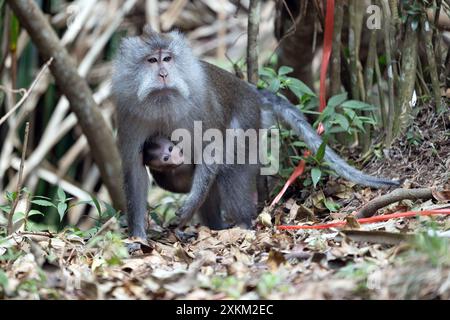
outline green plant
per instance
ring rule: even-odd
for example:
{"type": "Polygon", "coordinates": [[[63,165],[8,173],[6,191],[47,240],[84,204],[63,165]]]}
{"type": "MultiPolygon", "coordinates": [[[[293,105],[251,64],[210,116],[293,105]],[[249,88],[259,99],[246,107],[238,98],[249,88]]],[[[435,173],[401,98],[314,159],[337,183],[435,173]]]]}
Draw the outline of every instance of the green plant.
{"type": "Polygon", "coordinates": [[[230,297],[237,299],[243,294],[245,282],[232,276],[227,277],[215,277],[211,279],[210,287],[214,290],[224,293],[230,297]]]}
{"type": "Polygon", "coordinates": [[[450,242],[448,238],[439,236],[436,230],[436,226],[431,225],[428,229],[416,235],[413,244],[414,248],[421,252],[425,253],[429,258],[432,265],[437,266],[445,264],[448,265],[450,262],[450,242]]]}
{"type": "MultiPolygon", "coordinates": [[[[280,136],[283,142],[282,144],[286,151],[287,159],[282,159],[282,165],[280,170],[280,174],[285,180],[292,172],[295,165],[303,159],[307,161],[311,168],[311,173],[310,178],[305,179],[303,184],[305,187],[313,185],[315,189],[322,179],[332,172],[326,169],[324,159],[326,145],[330,136],[339,133],[345,133],[349,135],[353,135],[359,132],[365,132],[365,126],[370,125],[375,125],[376,123],[372,117],[359,115],[362,113],[374,110],[373,106],[363,102],[354,100],[348,100],[347,93],[338,94],[330,98],[326,107],[322,113],[317,112],[318,100],[316,95],[306,84],[299,80],[288,76],[293,70],[291,67],[281,66],[277,72],[267,66],[260,71],[260,81],[258,86],[279,94],[280,90],[289,90],[297,97],[299,102],[298,107],[304,113],[318,116],[313,126],[317,128],[320,122],[324,127],[323,142],[316,154],[305,159],[302,155],[301,149],[308,147],[303,142],[299,141],[292,131],[280,127],[280,136]]],[[[336,209],[334,205],[329,207],[336,209]]]]}

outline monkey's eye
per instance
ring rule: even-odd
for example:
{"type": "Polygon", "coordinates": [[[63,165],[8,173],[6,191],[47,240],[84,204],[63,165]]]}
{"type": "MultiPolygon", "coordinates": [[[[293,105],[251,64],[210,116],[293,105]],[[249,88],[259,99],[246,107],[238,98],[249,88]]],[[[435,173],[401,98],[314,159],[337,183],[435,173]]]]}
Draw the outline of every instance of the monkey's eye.
{"type": "Polygon", "coordinates": [[[169,156],[164,156],[163,161],[166,162],[169,160],[169,156]]]}
{"type": "Polygon", "coordinates": [[[152,64],[157,62],[157,59],[153,57],[151,58],[149,58],[148,61],[149,63],[153,63],[152,64]]]}
{"type": "Polygon", "coordinates": [[[173,150],[173,146],[170,146],[168,150],[170,151],[168,152],[172,152],[173,150]]]}
{"type": "Polygon", "coordinates": [[[168,57],[164,57],[163,61],[166,62],[167,62],[171,61],[172,57],[170,56],[166,56],[168,57]]]}

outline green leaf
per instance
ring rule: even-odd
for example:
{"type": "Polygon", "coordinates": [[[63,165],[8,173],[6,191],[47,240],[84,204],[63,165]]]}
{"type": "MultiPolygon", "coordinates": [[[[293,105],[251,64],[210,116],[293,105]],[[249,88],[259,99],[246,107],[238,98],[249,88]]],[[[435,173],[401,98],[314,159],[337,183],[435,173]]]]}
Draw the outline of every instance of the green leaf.
{"type": "Polygon", "coordinates": [[[361,101],[353,100],[349,100],[342,103],[342,107],[347,108],[359,110],[364,110],[368,111],[376,109],[375,108],[374,106],[361,101]]]}
{"type": "Polygon", "coordinates": [[[324,139],[322,143],[318,149],[315,157],[317,161],[321,162],[324,158],[326,150],[326,139],[324,139]]]}
{"type": "Polygon", "coordinates": [[[268,90],[274,93],[278,92],[280,88],[281,84],[280,80],[276,78],[270,80],[269,85],[267,89],[268,90]]]}
{"type": "Polygon", "coordinates": [[[13,218],[13,223],[16,223],[24,219],[25,219],[25,214],[22,212],[15,212],[13,218]]]}
{"type": "Polygon", "coordinates": [[[308,147],[307,144],[302,141],[294,141],[293,143],[292,141],[292,146],[300,148],[306,148],[308,147]]]}
{"type": "Polygon", "coordinates": [[[57,191],[57,195],[58,195],[59,202],[66,202],[67,198],[67,197],[64,191],[60,186],[57,191]]]}
{"type": "Polygon", "coordinates": [[[295,70],[291,67],[287,66],[282,66],[279,68],[278,75],[280,76],[288,74],[294,71],[295,70]]]}
{"type": "Polygon", "coordinates": [[[91,196],[92,202],[93,202],[99,216],[100,217],[102,216],[102,212],[100,204],[98,200],[93,196],[91,196]]]}
{"type": "Polygon", "coordinates": [[[332,97],[328,100],[327,106],[334,107],[336,107],[340,105],[347,100],[348,96],[349,95],[345,92],[340,94],[339,94],[332,97]]]}
{"type": "Polygon", "coordinates": [[[260,69],[259,74],[261,75],[259,76],[270,78],[276,78],[277,76],[277,74],[273,69],[265,67],[266,68],[260,69]]]}
{"type": "Polygon", "coordinates": [[[3,287],[4,288],[8,286],[8,278],[6,274],[3,270],[0,269],[0,287],[3,287]]]}
{"type": "Polygon", "coordinates": [[[315,189],[317,185],[317,184],[320,180],[322,173],[321,169],[317,168],[313,168],[311,171],[311,176],[313,183],[315,189]]]}
{"type": "Polygon", "coordinates": [[[20,31],[20,25],[19,20],[16,15],[13,15],[11,20],[10,29],[10,39],[9,46],[11,51],[16,51],[17,49],[17,45],[19,37],[20,31]]]}
{"type": "Polygon", "coordinates": [[[0,210],[6,213],[9,213],[11,209],[12,208],[8,205],[0,205],[0,210]]]}
{"type": "Polygon", "coordinates": [[[45,200],[33,200],[30,202],[39,206],[48,207],[52,207],[56,208],[56,205],[49,201],[45,200]]]}
{"type": "Polygon", "coordinates": [[[35,216],[35,215],[39,215],[44,216],[44,213],[41,212],[37,210],[30,210],[28,214],[28,217],[35,216]]]}
{"type": "Polygon", "coordinates": [[[323,202],[324,204],[330,212],[335,212],[339,210],[340,209],[340,205],[331,200],[326,199],[325,198],[323,202]]]}
{"type": "Polygon", "coordinates": [[[65,215],[68,205],[66,203],[60,202],[59,204],[58,202],[57,210],[60,217],[60,221],[62,221],[65,215]]]}
{"type": "Polygon", "coordinates": [[[107,217],[112,217],[117,215],[118,213],[118,211],[108,203],[103,201],[102,203],[103,203],[106,208],[106,210],[104,214],[106,214],[107,217]]]}
{"type": "Polygon", "coordinates": [[[306,84],[299,80],[294,78],[289,78],[288,82],[287,83],[288,88],[299,98],[300,98],[304,95],[315,96],[315,94],[306,84]]]}
{"type": "Polygon", "coordinates": [[[347,115],[348,119],[349,118],[352,122],[353,120],[356,116],[356,114],[353,110],[349,109],[344,109],[344,114],[347,115]]]}
{"type": "Polygon", "coordinates": [[[10,203],[14,202],[17,197],[17,192],[10,192],[6,191],[6,197],[9,203],[10,201],[10,203]]]}
{"type": "Polygon", "coordinates": [[[365,129],[362,121],[357,117],[356,116],[353,120],[353,124],[358,127],[361,131],[365,132],[365,129]]]}
{"type": "Polygon", "coordinates": [[[334,121],[338,124],[346,131],[348,131],[350,126],[350,124],[348,120],[344,115],[340,114],[336,113],[338,114],[335,114],[335,118],[334,121]]]}

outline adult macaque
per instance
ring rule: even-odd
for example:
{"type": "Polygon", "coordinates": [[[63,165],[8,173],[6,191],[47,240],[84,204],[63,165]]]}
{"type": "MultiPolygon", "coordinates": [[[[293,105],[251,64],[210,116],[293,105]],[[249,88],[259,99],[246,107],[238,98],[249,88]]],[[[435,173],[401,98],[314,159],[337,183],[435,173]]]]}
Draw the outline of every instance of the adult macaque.
{"type": "MultiPolygon", "coordinates": [[[[201,121],[204,132],[209,129],[219,129],[226,137],[225,130],[230,128],[251,129],[259,129],[261,125],[261,113],[265,110],[271,112],[295,131],[315,153],[319,147],[322,140],[305,119],[302,113],[286,100],[267,91],[259,90],[228,72],[196,58],[184,37],[178,32],[160,34],[146,27],[142,36],[126,38],[122,42],[115,64],[112,87],[117,102],[118,140],[122,161],[129,222],[129,235],[146,239],[146,202],[148,187],[148,179],[142,159],[142,152],[145,142],[159,136],[169,137],[177,129],[184,128],[194,136],[194,121],[201,121]]],[[[222,209],[236,224],[250,227],[256,212],[253,196],[259,171],[257,166],[246,164],[232,164],[208,163],[204,161],[200,163],[187,165],[192,175],[192,183],[186,200],[179,210],[180,226],[186,224],[197,210],[203,223],[212,228],[226,227],[221,214],[222,209]]],[[[328,147],[324,158],[340,176],[365,186],[380,187],[398,185],[398,182],[370,176],[350,166],[328,147]]],[[[174,182],[178,175],[169,169],[167,174],[160,172],[163,182],[174,182]]],[[[202,157],[202,148],[192,148],[193,157],[202,157]]]]}

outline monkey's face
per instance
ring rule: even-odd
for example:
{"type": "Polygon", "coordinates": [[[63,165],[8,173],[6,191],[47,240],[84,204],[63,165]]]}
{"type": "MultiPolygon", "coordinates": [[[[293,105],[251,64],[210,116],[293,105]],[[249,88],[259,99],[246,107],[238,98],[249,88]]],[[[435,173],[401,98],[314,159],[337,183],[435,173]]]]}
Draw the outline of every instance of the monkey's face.
{"type": "Polygon", "coordinates": [[[173,32],[166,34],[160,34],[147,29],[141,37],[135,37],[127,38],[122,41],[119,54],[116,60],[115,70],[113,78],[113,85],[116,95],[127,96],[134,100],[156,104],[160,102],[166,102],[168,98],[176,97],[189,98],[192,92],[197,91],[192,87],[202,82],[203,73],[184,37],[179,32],[173,32]]]}
{"type": "Polygon", "coordinates": [[[143,63],[143,73],[141,74],[142,80],[138,89],[138,97],[141,102],[148,97],[160,97],[180,93],[184,96],[188,95],[188,89],[185,83],[179,80],[181,76],[177,68],[175,61],[175,54],[170,50],[161,48],[157,48],[148,55],[143,63]]]}

